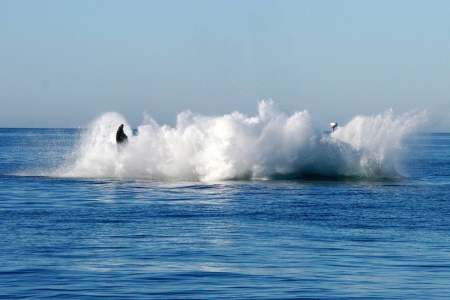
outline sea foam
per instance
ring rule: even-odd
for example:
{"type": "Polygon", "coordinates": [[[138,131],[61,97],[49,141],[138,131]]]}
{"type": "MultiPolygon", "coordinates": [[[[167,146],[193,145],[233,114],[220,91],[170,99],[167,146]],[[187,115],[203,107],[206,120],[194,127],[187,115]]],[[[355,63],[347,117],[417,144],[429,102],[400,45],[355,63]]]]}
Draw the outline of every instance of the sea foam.
{"type": "Polygon", "coordinates": [[[318,176],[333,177],[380,178],[400,176],[399,165],[405,137],[413,133],[424,120],[424,113],[395,115],[391,110],[378,115],[368,116],[356,116],[351,121],[329,134],[322,133],[313,127],[311,117],[307,111],[303,111],[287,114],[278,110],[272,101],[260,101],[257,116],[250,116],[237,112],[214,117],[198,115],[188,111],[178,114],[175,126],[159,125],[153,119],[146,117],[142,125],[138,126],[138,135],[133,135],[124,117],[117,113],[105,113],[93,122],[82,135],[78,144],[62,166],[53,172],[52,176],[73,177],[116,178],[132,178],[162,180],[181,180],[210,181],[248,179],[301,178],[318,176]],[[119,148],[115,141],[115,134],[119,124],[125,124],[125,131],[129,138],[128,145],[119,148]]]}

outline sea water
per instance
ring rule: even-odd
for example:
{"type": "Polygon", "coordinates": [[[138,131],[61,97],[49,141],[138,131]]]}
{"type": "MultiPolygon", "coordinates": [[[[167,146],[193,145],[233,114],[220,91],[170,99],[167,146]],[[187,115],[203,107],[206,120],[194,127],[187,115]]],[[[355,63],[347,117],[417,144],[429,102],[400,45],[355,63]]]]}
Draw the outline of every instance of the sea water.
{"type": "Polygon", "coordinates": [[[373,116],[359,116],[330,134],[315,129],[307,111],[290,114],[273,111],[270,103],[262,103],[256,117],[236,113],[215,117],[200,116],[187,112],[180,115],[175,126],[161,126],[149,118],[139,127],[136,137],[128,130],[129,144],[123,149],[114,144],[115,129],[126,119],[117,114],[102,115],[85,129],[0,129],[0,299],[297,299],[301,298],[444,299],[450,295],[450,134],[419,134],[422,117],[414,114],[398,115],[388,112],[373,116]]]}

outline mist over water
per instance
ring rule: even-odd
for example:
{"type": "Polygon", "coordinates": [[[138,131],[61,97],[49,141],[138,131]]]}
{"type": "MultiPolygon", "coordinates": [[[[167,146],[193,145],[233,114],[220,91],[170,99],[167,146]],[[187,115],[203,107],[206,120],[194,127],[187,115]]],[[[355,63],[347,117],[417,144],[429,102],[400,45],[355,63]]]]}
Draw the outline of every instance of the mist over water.
{"type": "Polygon", "coordinates": [[[323,129],[314,128],[311,115],[306,111],[301,111],[290,114],[280,111],[272,101],[261,101],[258,105],[258,113],[254,116],[248,116],[239,112],[234,112],[220,116],[202,116],[188,111],[178,114],[175,127],[160,125],[148,116],[138,128],[138,134],[133,136],[129,125],[124,117],[117,113],[105,113],[91,123],[72,152],[62,165],[48,175],[60,177],[125,178],[134,178],[160,180],[188,180],[209,182],[222,180],[327,177],[388,178],[402,176],[400,163],[404,148],[403,143],[404,139],[415,131],[425,120],[424,113],[412,113],[397,115],[390,110],[378,115],[366,116],[356,116],[349,122],[340,126],[332,133],[323,133],[323,129]],[[125,131],[129,138],[127,146],[118,146],[115,141],[116,130],[120,124],[125,124],[125,131]]]}

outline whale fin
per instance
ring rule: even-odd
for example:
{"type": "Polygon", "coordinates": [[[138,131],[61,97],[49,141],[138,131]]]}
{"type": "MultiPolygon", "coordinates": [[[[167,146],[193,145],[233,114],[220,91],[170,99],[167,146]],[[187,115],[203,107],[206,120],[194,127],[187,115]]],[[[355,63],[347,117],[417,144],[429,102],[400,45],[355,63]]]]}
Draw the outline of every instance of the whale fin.
{"type": "Polygon", "coordinates": [[[118,129],[116,133],[116,143],[119,144],[126,144],[128,142],[128,138],[126,134],[125,134],[123,129],[124,125],[122,124],[121,124],[118,129]]]}

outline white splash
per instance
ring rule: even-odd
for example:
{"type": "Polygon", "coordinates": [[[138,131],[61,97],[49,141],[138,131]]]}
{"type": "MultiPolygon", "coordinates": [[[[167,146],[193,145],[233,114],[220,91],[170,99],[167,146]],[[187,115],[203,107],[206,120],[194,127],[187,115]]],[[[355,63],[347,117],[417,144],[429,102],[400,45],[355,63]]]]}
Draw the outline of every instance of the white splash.
{"type": "Polygon", "coordinates": [[[424,113],[395,115],[391,110],[376,116],[356,116],[347,124],[338,128],[331,134],[321,134],[313,128],[311,118],[307,111],[296,112],[291,115],[278,111],[272,101],[260,101],[257,116],[247,116],[238,112],[216,117],[209,117],[194,114],[188,111],[178,115],[176,126],[159,125],[149,117],[138,128],[138,135],[133,136],[125,119],[117,113],[106,113],[92,123],[82,137],[79,144],[63,166],[54,172],[52,176],[75,177],[90,177],[139,178],[163,180],[189,180],[212,181],[240,179],[299,178],[307,176],[325,176],[336,177],[345,176],[373,178],[399,176],[398,164],[404,138],[413,132],[424,120],[424,113]],[[123,123],[129,139],[128,145],[119,149],[115,142],[115,134],[118,126],[123,123]]]}

